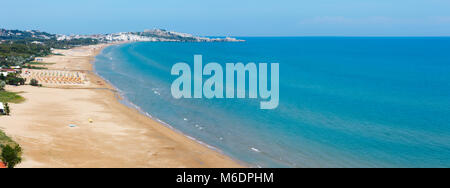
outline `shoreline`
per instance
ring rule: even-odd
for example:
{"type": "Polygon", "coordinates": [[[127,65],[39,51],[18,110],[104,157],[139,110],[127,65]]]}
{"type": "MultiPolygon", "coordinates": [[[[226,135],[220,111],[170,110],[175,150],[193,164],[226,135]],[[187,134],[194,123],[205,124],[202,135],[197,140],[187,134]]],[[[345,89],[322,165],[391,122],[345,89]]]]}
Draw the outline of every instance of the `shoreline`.
{"type": "Polygon", "coordinates": [[[182,132],[171,125],[163,121],[143,110],[136,104],[135,104],[129,100],[128,99],[123,93],[123,91],[118,88],[114,85],[107,79],[98,74],[98,73],[95,69],[95,59],[99,54],[101,54],[104,49],[113,46],[127,44],[133,42],[121,42],[123,43],[113,44],[109,45],[102,48],[93,56],[95,58],[90,62],[92,66],[90,73],[102,80],[110,87],[112,88],[117,95],[116,99],[117,99],[118,102],[132,110],[136,110],[138,114],[139,113],[147,117],[165,127],[168,128],[178,134],[180,134],[193,141],[216,152],[229,158],[233,161],[244,167],[249,167],[249,165],[248,165],[243,162],[233,158],[223,153],[220,149],[210,145],[191,136],[182,132]]]}
{"type": "Polygon", "coordinates": [[[127,100],[121,95],[119,90],[107,80],[98,75],[94,69],[95,58],[103,49],[118,43],[78,47],[67,50],[56,50],[67,54],[63,56],[46,56],[44,62],[57,62],[56,64],[44,65],[50,70],[58,70],[62,68],[66,71],[82,71],[88,77],[88,84],[81,86],[55,86],[39,88],[30,86],[9,87],[5,88],[10,91],[24,91],[23,96],[28,100],[23,103],[12,105],[12,116],[0,118],[7,125],[0,125],[1,128],[24,148],[24,162],[17,167],[142,167],[209,168],[214,167],[235,168],[246,167],[243,163],[224,154],[220,150],[186,135],[170,126],[160,122],[136,108],[130,107],[120,101],[127,100]],[[75,128],[69,128],[63,124],[77,125],[75,128]],[[94,123],[84,122],[87,118],[92,119],[94,123]],[[89,161],[93,156],[97,157],[89,161]],[[29,125],[31,121],[34,125],[29,125]]]}

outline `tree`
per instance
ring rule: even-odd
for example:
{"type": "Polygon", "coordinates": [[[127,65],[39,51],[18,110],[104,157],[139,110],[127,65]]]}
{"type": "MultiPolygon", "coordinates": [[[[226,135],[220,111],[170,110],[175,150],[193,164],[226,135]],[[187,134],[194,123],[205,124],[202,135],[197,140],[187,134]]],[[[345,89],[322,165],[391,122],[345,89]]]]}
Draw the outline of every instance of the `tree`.
{"type": "Polygon", "coordinates": [[[9,145],[2,145],[1,148],[1,154],[0,158],[5,164],[8,168],[14,168],[17,164],[21,163],[22,159],[21,156],[22,152],[22,148],[18,145],[14,146],[16,147],[12,147],[9,145]]]}
{"type": "Polygon", "coordinates": [[[20,85],[25,85],[26,79],[27,78],[19,78],[19,81],[20,85]]]}
{"type": "Polygon", "coordinates": [[[5,81],[1,81],[0,79],[0,91],[4,90],[5,85],[6,87],[6,82],[5,81]]]}
{"type": "Polygon", "coordinates": [[[5,114],[9,116],[10,114],[10,108],[8,103],[5,103],[4,106],[5,110],[5,114]]]}
{"type": "Polygon", "coordinates": [[[8,74],[8,76],[6,78],[6,84],[10,85],[14,85],[18,86],[20,85],[24,85],[25,81],[26,81],[26,79],[22,78],[15,74],[8,74]]]}
{"type": "Polygon", "coordinates": [[[30,80],[30,85],[35,86],[39,86],[39,84],[37,80],[33,78],[33,79],[30,80]]]}

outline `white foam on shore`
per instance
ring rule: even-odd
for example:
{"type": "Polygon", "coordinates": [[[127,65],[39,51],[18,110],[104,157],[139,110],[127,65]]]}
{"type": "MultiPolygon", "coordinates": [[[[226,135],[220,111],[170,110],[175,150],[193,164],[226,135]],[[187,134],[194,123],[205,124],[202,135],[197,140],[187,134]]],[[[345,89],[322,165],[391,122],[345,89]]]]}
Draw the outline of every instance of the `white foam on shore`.
{"type": "MultiPolygon", "coordinates": [[[[169,124],[165,122],[160,119],[153,116],[149,113],[142,110],[139,106],[135,104],[130,101],[125,97],[123,92],[119,90],[117,90],[122,99],[117,98],[120,101],[125,105],[133,108],[139,111],[139,112],[153,120],[154,120],[166,127],[167,127],[177,133],[181,134],[186,137],[208,148],[227,156],[231,158],[231,157],[227,155],[221,150],[220,149],[208,144],[193,137],[180,131],[169,124]]],[[[232,158],[232,160],[242,165],[249,166],[249,165],[242,162],[236,159],[232,158]]],[[[204,129],[204,128],[200,126],[198,126],[199,131],[204,129]]],[[[189,121],[187,120],[189,119],[185,118],[182,120],[189,121]]]]}
{"type": "MultiPolygon", "coordinates": [[[[126,106],[136,109],[137,111],[155,121],[159,122],[159,123],[175,132],[184,136],[191,140],[192,140],[208,148],[228,157],[234,161],[241,165],[250,167],[250,165],[243,162],[228,155],[227,155],[221,150],[220,149],[208,144],[180,131],[169,124],[153,116],[148,112],[145,111],[140,107],[132,102],[125,96],[125,92],[124,92],[111,83],[111,81],[110,81],[99,74],[96,70],[94,65],[97,60],[96,58],[94,61],[91,61],[92,67],[92,71],[95,75],[99,77],[107,83],[114,88],[115,92],[116,90],[121,98],[117,97],[117,100],[126,106]]],[[[183,121],[188,121],[188,119],[184,117],[183,121]]],[[[115,46],[120,45],[122,44],[118,44],[116,45],[112,45],[115,46]]],[[[99,55],[103,54],[102,53],[102,52],[98,54],[99,55]]]]}
{"type": "MultiPolygon", "coordinates": [[[[117,100],[126,106],[133,108],[140,112],[140,113],[161,124],[180,134],[181,134],[194,141],[208,148],[218,152],[225,155],[221,150],[217,148],[199,140],[180,131],[175,128],[169,124],[153,116],[149,113],[145,111],[140,107],[132,102],[125,96],[125,92],[124,92],[112,84],[110,81],[103,77],[99,75],[97,71],[93,71],[97,76],[101,78],[115,89],[118,93],[120,97],[121,98],[117,98],[117,100]]],[[[184,122],[189,120],[187,118],[183,118],[184,122]]],[[[236,161],[241,164],[242,164],[242,162],[235,160],[236,161]]],[[[199,128],[200,130],[204,128],[199,128]]]]}
{"type": "Polygon", "coordinates": [[[152,90],[155,95],[157,95],[161,96],[161,93],[160,93],[158,88],[153,88],[152,90]]]}
{"type": "Polygon", "coordinates": [[[251,150],[258,153],[261,153],[261,151],[256,148],[252,147],[251,150]]]}

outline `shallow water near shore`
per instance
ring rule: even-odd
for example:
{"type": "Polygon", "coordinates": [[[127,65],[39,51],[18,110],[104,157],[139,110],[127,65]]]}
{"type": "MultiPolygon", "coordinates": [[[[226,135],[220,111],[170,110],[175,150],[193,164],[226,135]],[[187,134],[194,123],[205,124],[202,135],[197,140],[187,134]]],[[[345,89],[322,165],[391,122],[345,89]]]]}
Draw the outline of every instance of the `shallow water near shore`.
{"type": "Polygon", "coordinates": [[[164,43],[140,42],[110,46],[97,56],[94,67],[96,72],[120,90],[127,101],[154,118],[193,138],[219,149],[227,155],[256,167],[450,167],[450,56],[448,49],[450,38],[406,38],[320,37],[298,37],[294,38],[244,38],[248,42],[238,43],[164,43]],[[203,55],[203,62],[231,63],[280,63],[280,106],[274,110],[259,110],[260,99],[173,99],[170,89],[171,84],[177,77],[169,74],[174,63],[185,62],[193,66],[193,57],[196,53],[203,55]]]}

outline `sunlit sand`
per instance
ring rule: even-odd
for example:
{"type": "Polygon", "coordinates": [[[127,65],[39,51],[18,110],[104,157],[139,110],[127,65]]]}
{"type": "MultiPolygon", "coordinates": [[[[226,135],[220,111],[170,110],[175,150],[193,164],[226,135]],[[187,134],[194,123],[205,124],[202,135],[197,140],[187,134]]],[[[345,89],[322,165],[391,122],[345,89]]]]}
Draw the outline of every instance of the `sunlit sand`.
{"type": "Polygon", "coordinates": [[[65,56],[58,55],[42,58],[45,63],[46,70],[24,70],[23,75],[29,82],[31,78],[37,79],[44,87],[22,86],[7,86],[7,90],[21,93],[27,100],[19,104],[11,104],[11,116],[0,116],[0,127],[23,147],[23,161],[18,167],[240,167],[240,165],[226,156],[184,136],[143,115],[136,110],[122,105],[118,100],[118,96],[113,87],[92,73],[92,59],[105,45],[96,46],[86,46],[68,50],[61,50],[55,51],[65,56]]]}

